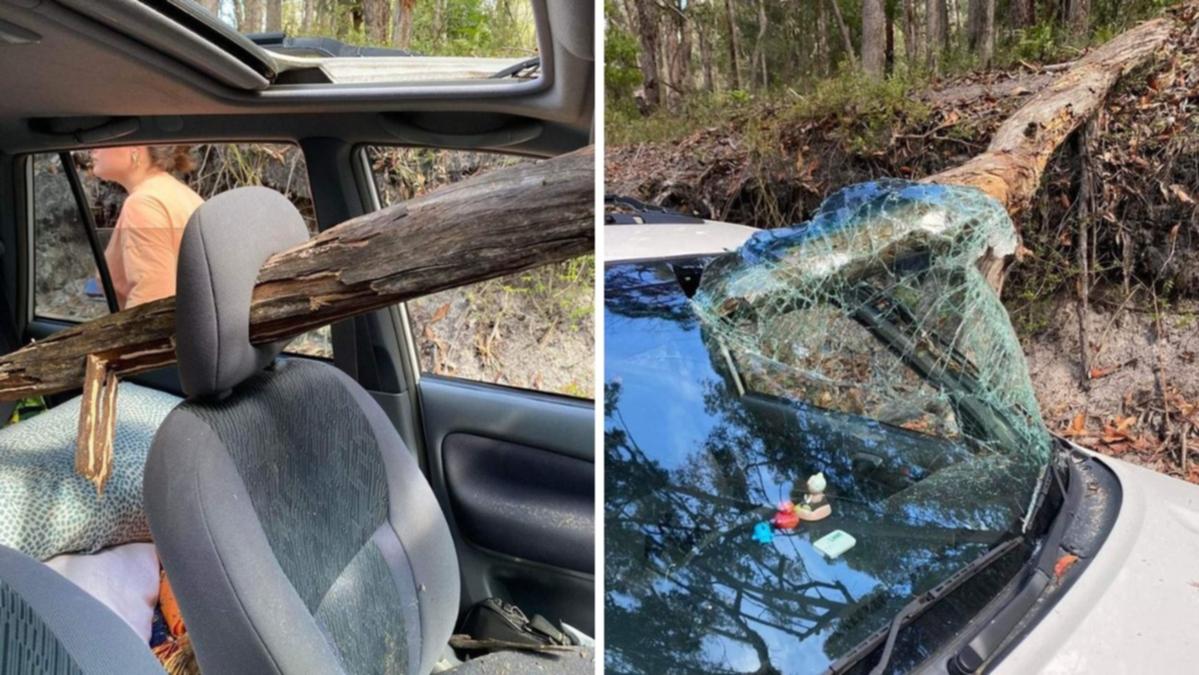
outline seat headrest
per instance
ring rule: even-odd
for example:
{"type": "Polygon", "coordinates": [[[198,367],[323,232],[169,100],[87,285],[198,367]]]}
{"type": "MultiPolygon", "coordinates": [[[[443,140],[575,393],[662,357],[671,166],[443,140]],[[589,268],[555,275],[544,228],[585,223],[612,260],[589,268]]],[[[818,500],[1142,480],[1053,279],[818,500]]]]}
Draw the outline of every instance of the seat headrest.
{"type": "Polygon", "coordinates": [[[261,187],[244,187],[222,193],[205,202],[193,213],[184,231],[178,260],[175,320],[176,324],[176,352],[183,391],[190,397],[206,396],[226,392],[270,364],[287,341],[256,346],[249,342],[249,318],[252,293],[260,267],[272,255],[304,241],[309,237],[303,218],[293,204],[279,192],[261,187]]]}

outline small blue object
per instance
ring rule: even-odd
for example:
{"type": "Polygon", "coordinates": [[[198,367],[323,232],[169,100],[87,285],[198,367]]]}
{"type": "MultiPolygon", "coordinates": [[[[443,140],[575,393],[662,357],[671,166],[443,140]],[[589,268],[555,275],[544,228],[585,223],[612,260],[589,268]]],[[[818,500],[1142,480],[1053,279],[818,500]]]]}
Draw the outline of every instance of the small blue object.
{"type": "Polygon", "coordinates": [[[84,292],[86,296],[102,298],[104,297],[104,293],[99,284],[96,278],[92,277],[87,279],[84,285],[84,292]]]}
{"type": "Polygon", "coordinates": [[[760,522],[755,525],[752,537],[754,540],[763,544],[772,544],[774,536],[773,531],[769,523],[765,522],[760,522]]]}

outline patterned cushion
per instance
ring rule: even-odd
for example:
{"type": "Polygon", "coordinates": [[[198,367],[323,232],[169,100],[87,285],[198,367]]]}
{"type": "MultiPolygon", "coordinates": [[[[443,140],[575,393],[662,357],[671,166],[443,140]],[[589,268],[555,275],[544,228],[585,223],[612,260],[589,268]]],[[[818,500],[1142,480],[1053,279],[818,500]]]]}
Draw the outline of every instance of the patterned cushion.
{"type": "Polygon", "coordinates": [[[182,400],[175,396],[127,382],[120,384],[117,397],[118,414],[114,442],[114,468],[103,494],[98,496],[93,485],[74,472],[74,457],[79,409],[78,397],[40,414],[0,430],[0,545],[14,548],[42,561],[61,553],[94,552],[102,548],[137,541],[150,541],[150,533],[143,508],[142,485],[145,462],[153,436],[166,415],[182,400]]]}

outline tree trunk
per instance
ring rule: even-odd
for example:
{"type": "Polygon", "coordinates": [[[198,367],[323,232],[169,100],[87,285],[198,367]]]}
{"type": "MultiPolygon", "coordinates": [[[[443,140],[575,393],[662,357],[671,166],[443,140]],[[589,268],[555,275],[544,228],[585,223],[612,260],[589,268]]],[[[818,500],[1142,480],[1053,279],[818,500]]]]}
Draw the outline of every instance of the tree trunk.
{"type": "Polygon", "coordinates": [[[666,74],[669,92],[668,97],[680,99],[692,88],[690,80],[691,70],[691,45],[689,21],[681,9],[672,5],[668,11],[666,24],[669,28],[664,46],[666,55],[666,74]]]}
{"type": "Polygon", "coordinates": [[[847,57],[852,67],[856,68],[857,64],[854,48],[848,27],[845,22],[838,4],[839,0],[829,0],[842,37],[847,57]]]}
{"type": "MultiPolygon", "coordinates": [[[[358,217],[323,232],[303,244],[270,257],[260,269],[251,304],[250,339],[255,345],[285,339],[327,324],[416,297],[564,260],[594,251],[594,152],[590,147],[554,159],[505,168],[449,185],[402,204],[358,217]]],[[[174,297],[140,305],[67,329],[0,358],[0,399],[14,399],[70,390],[82,385],[88,354],[101,356],[107,371],[122,377],[174,363],[174,297]]]]}
{"type": "Polygon", "coordinates": [[[283,30],[282,13],[282,0],[267,0],[266,13],[266,23],[265,30],[269,32],[277,32],[283,30]]]}
{"type": "Polygon", "coordinates": [[[301,22],[301,31],[307,35],[313,30],[316,19],[317,9],[316,4],[316,0],[304,0],[301,22]]]}
{"type": "Polygon", "coordinates": [[[904,14],[903,23],[903,31],[905,51],[905,56],[909,65],[914,65],[919,60],[919,56],[917,28],[914,0],[903,0],[903,10],[904,14]]]}
{"type": "Polygon", "coordinates": [[[243,0],[243,13],[238,28],[239,32],[246,33],[252,33],[263,31],[264,14],[264,0],[243,0]]]}
{"type": "Polygon", "coordinates": [[[751,81],[756,86],[761,86],[764,90],[768,84],[768,75],[766,69],[766,60],[764,44],[768,28],[768,19],[765,6],[765,0],[757,0],[757,10],[758,32],[756,36],[753,54],[751,61],[751,81]]]}
{"type": "Polygon", "coordinates": [[[742,88],[741,77],[740,49],[737,24],[734,9],[733,0],[725,0],[725,11],[728,33],[728,40],[731,69],[731,89],[738,90],[742,88]]]}
{"type": "Polygon", "coordinates": [[[219,12],[221,3],[221,0],[199,0],[199,4],[211,14],[214,16],[219,16],[219,12]]]}
{"type": "Polygon", "coordinates": [[[821,75],[826,76],[831,72],[832,65],[828,40],[828,24],[823,2],[817,1],[815,5],[816,18],[815,31],[815,41],[816,61],[821,75]]]}
{"type": "Polygon", "coordinates": [[[1036,0],[1011,0],[1010,10],[1011,22],[1012,27],[1017,29],[1030,27],[1036,23],[1036,0]]]}
{"type": "Polygon", "coordinates": [[[883,0],[863,0],[862,7],[862,34],[861,47],[863,72],[872,78],[881,79],[884,73],[885,65],[885,10],[883,0]]]}
{"type": "Polygon", "coordinates": [[[697,20],[693,22],[694,27],[699,48],[704,90],[708,92],[715,92],[715,82],[713,72],[713,57],[710,39],[706,26],[702,25],[702,21],[697,20]]]}
{"type": "Polygon", "coordinates": [[[392,43],[395,47],[406,50],[410,49],[411,45],[415,0],[396,0],[395,6],[393,10],[393,19],[394,23],[392,37],[392,43]]]}
{"type": "Polygon", "coordinates": [[[658,16],[658,5],[653,2],[644,2],[637,5],[638,38],[640,46],[639,63],[642,72],[644,101],[643,112],[647,113],[657,110],[661,102],[660,68],[658,59],[660,30],[658,16]]]}
{"type": "MultiPolygon", "coordinates": [[[[1121,76],[1150,59],[1157,52],[1169,52],[1172,47],[1170,40],[1172,24],[1168,19],[1156,19],[1127,31],[1089,53],[1051,84],[1035,95],[999,127],[986,151],[963,164],[926,178],[927,182],[964,185],[976,187],[997,200],[1014,216],[1026,207],[1038,188],[1045,168],[1055,151],[1069,135],[1096,112],[1111,88],[1121,76]]],[[[1008,255],[988,255],[979,263],[990,284],[998,290],[1002,287],[1008,255]]]]}
{"type": "Polygon", "coordinates": [[[982,7],[982,11],[979,41],[977,49],[981,66],[989,70],[993,63],[995,35],[995,18],[996,0],[980,0],[982,7]]]}
{"type": "Polygon", "coordinates": [[[363,0],[363,15],[366,37],[372,44],[380,46],[388,44],[388,31],[390,23],[390,0],[363,0]]]}
{"type": "Polygon", "coordinates": [[[926,33],[927,63],[928,68],[935,74],[939,74],[942,49],[944,49],[947,33],[945,22],[946,15],[945,0],[926,0],[926,17],[927,29],[926,33]]]}
{"type": "Polygon", "coordinates": [[[1071,33],[1076,36],[1081,36],[1086,35],[1089,31],[1090,22],[1091,0],[1069,0],[1067,18],[1067,22],[1071,33]]]}
{"type": "Polygon", "coordinates": [[[966,33],[966,45],[970,51],[976,51],[982,34],[982,16],[984,11],[982,6],[985,0],[968,0],[967,7],[967,17],[965,29],[966,33]]]}

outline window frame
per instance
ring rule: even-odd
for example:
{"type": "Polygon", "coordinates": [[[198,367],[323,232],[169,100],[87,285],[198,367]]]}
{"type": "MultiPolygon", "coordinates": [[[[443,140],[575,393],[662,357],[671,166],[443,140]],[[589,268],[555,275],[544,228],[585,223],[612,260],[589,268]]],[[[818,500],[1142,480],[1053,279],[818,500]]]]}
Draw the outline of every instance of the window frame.
{"type": "Polygon", "coordinates": [[[23,276],[24,285],[23,300],[25,306],[24,317],[26,324],[41,322],[68,326],[81,324],[87,320],[61,318],[38,314],[36,288],[38,262],[36,250],[37,243],[36,226],[37,211],[35,162],[39,154],[51,157],[59,163],[75,204],[78,220],[88,241],[88,247],[101,278],[108,315],[117,311],[110,273],[102,251],[99,247],[98,234],[95,229],[94,218],[89,205],[81,200],[81,196],[86,196],[72,158],[70,164],[65,160],[74,150],[67,150],[26,153],[19,158],[24,164],[23,172],[25,184],[26,205],[22,210],[24,217],[22,230],[25,234],[23,249],[27,263],[23,276]]]}
{"type": "MultiPolygon", "coordinates": [[[[387,308],[392,313],[394,326],[402,354],[403,375],[409,378],[412,386],[417,389],[422,379],[429,378],[433,380],[478,386],[525,396],[544,397],[553,402],[571,402],[592,405],[596,403],[593,390],[589,398],[550,390],[540,390],[509,384],[502,384],[452,375],[445,375],[422,371],[418,346],[407,302],[396,303],[387,308]]],[[[387,208],[381,201],[375,175],[369,155],[370,148],[404,148],[409,149],[425,147],[385,142],[367,142],[353,146],[352,151],[357,176],[364,199],[363,204],[375,211],[387,208]]],[[[528,155],[485,149],[429,147],[433,150],[477,152],[531,158],[538,158],[528,155]]],[[[596,292],[597,280],[593,275],[592,282],[592,295],[596,292]]],[[[593,314],[594,330],[598,330],[598,322],[593,314]]],[[[601,374],[593,372],[593,379],[601,374]]],[[[594,357],[591,364],[594,370],[594,357]]]]}

